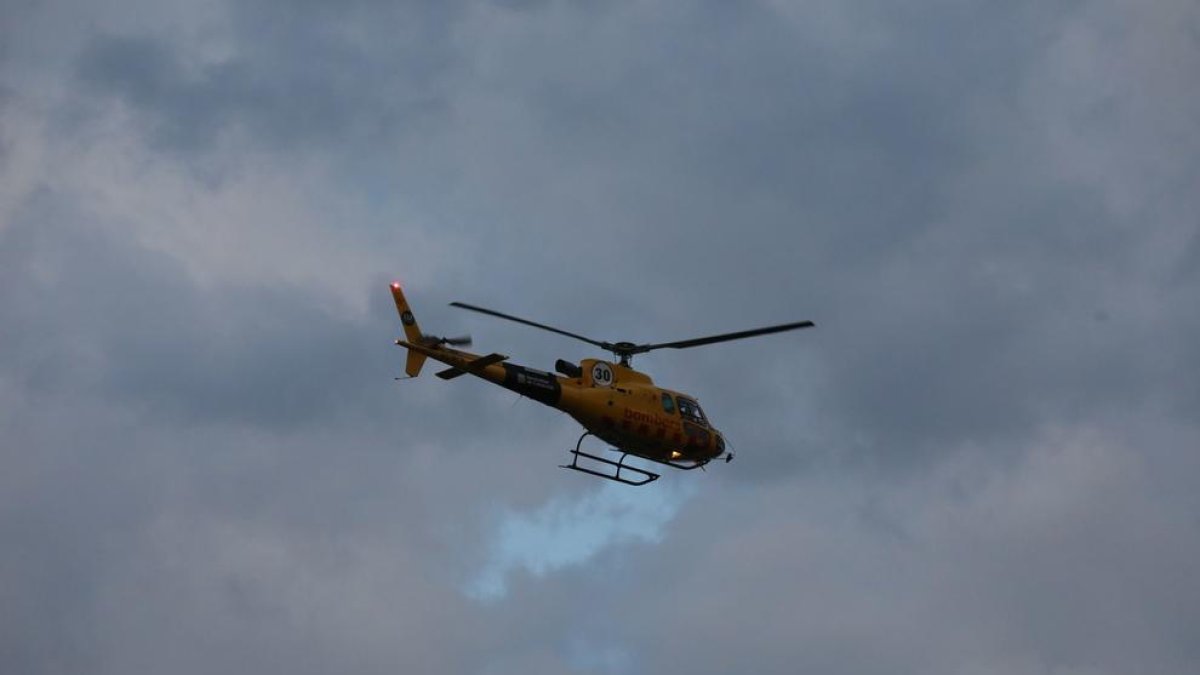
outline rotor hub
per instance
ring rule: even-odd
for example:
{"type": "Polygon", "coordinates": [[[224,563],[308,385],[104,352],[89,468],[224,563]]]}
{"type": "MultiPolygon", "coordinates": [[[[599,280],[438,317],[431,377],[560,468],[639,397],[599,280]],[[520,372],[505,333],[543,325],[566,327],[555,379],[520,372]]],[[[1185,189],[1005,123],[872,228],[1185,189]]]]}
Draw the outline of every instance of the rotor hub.
{"type": "Polygon", "coordinates": [[[610,351],[618,358],[621,365],[626,367],[630,367],[630,361],[633,354],[639,353],[638,346],[634,343],[626,341],[622,341],[611,345],[610,351]]]}

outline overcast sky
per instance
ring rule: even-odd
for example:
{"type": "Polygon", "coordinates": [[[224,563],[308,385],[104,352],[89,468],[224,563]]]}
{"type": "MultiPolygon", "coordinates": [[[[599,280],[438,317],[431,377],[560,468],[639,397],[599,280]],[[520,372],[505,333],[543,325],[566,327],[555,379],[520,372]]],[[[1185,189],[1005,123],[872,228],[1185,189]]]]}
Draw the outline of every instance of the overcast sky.
{"type": "Polygon", "coordinates": [[[1200,8],[1195,0],[947,1],[317,1],[0,0],[0,673],[391,673],[695,673],[1189,675],[1200,671],[1200,8]],[[393,381],[404,367],[387,282],[401,280],[424,329],[475,336],[476,348],[534,367],[600,355],[585,344],[446,307],[451,300],[482,304],[605,340],[666,341],[787,321],[814,319],[817,329],[636,358],[657,383],[695,394],[738,452],[736,461],[630,490],[557,469],[580,432],[567,416],[474,379],[393,381]]]}

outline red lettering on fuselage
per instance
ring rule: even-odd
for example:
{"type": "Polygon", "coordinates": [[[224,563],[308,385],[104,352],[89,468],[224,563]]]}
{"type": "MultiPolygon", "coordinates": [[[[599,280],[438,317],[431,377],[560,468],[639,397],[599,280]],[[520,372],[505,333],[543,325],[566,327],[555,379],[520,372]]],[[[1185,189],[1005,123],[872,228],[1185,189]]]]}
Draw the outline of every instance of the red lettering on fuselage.
{"type": "Polygon", "coordinates": [[[626,422],[636,422],[642,425],[652,425],[657,428],[666,429],[674,426],[674,420],[661,416],[647,413],[633,409],[625,408],[623,417],[626,422]]]}

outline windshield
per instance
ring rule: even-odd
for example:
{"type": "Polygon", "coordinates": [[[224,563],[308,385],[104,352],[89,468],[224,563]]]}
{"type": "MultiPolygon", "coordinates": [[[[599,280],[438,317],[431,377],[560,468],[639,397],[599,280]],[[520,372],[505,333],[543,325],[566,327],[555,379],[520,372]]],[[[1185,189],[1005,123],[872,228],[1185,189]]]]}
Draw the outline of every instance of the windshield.
{"type": "Polygon", "coordinates": [[[696,401],[682,396],[677,396],[677,406],[680,413],[683,417],[702,424],[707,424],[704,414],[696,401]]]}

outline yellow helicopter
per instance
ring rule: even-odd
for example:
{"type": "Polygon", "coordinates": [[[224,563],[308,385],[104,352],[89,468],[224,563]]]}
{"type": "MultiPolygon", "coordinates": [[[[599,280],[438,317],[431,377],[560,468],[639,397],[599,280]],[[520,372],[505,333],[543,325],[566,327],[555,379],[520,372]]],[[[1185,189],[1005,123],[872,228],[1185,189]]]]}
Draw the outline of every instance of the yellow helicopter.
{"type": "Polygon", "coordinates": [[[693,470],[721,457],[727,462],[734,458],[721,433],[712,426],[694,397],[653,385],[651,377],[630,367],[631,356],[665,348],[680,349],[811,327],[816,324],[803,321],[680,341],[652,344],[601,341],[485,308],[454,301],[451,305],[575,338],[609,351],[619,360],[615,363],[597,359],[585,359],[577,364],[558,359],[555,374],[507,362],[508,356],[496,353],[480,355],[454,348],[471,344],[470,336],[451,338],[423,334],[398,283],[392,283],[391,292],[406,336],[394,342],[407,349],[406,373],[409,378],[418,376],[427,357],[450,366],[435,375],[447,381],[469,373],[568,414],[586,429],[571,452],[572,463],[560,466],[629,485],[643,485],[658,479],[661,475],[625,462],[629,455],[678,469],[693,470]],[[597,436],[622,454],[617,461],[581,450],[581,444],[588,435],[597,436]]]}

